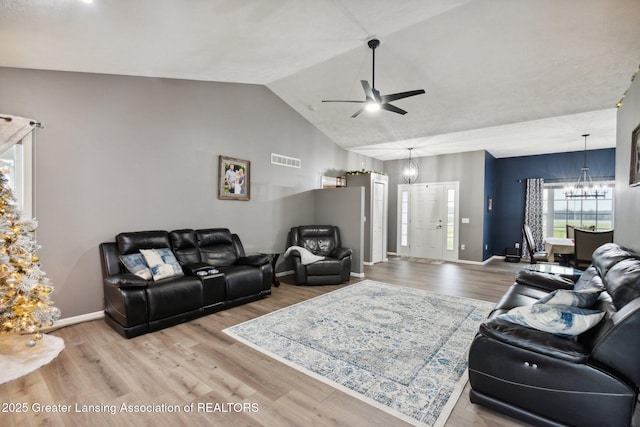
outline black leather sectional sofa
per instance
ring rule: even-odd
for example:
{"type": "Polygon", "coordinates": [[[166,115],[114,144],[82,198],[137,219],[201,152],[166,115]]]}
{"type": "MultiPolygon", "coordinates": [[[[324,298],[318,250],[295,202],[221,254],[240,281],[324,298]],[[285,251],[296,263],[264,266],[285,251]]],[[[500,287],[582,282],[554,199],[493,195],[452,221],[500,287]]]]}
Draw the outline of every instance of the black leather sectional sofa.
{"type": "Polygon", "coordinates": [[[470,397],[471,401],[535,425],[560,426],[624,426],[637,425],[638,391],[640,384],[640,260],[635,253],[610,242],[596,249],[592,257],[592,264],[576,282],[557,276],[526,271],[519,272],[515,281],[480,328],[470,348],[469,361],[470,397]],[[560,335],[510,322],[498,317],[516,307],[527,307],[546,297],[556,289],[565,289],[581,292],[597,291],[599,295],[591,308],[605,316],[594,326],[575,336],[560,335]]]}
{"type": "Polygon", "coordinates": [[[100,248],[105,304],[105,321],[124,337],[130,338],[177,324],[232,306],[252,301],[271,294],[272,268],[269,257],[264,255],[245,256],[245,252],[239,237],[223,227],[197,230],[187,229],[170,231],[145,231],[120,233],[114,241],[100,244],[100,248]],[[182,275],[155,280],[146,280],[129,272],[120,260],[120,256],[137,253],[141,250],[170,248],[183,270],[182,275]]]}

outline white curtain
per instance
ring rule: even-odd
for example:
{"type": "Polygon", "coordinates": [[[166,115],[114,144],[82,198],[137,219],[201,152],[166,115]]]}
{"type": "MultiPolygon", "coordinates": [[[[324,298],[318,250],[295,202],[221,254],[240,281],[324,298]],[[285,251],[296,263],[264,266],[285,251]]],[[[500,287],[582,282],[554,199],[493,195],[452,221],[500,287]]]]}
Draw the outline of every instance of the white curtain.
{"type": "Polygon", "coordinates": [[[0,153],[2,153],[17,143],[18,143],[27,135],[41,124],[36,121],[31,119],[15,116],[0,113],[0,153]]]}
{"type": "Polygon", "coordinates": [[[35,160],[36,128],[41,127],[40,123],[31,119],[0,113],[0,164],[12,187],[18,208],[26,218],[35,217],[35,160]]]}
{"type": "MultiPolygon", "coordinates": [[[[544,179],[540,178],[526,179],[525,212],[524,224],[527,224],[531,229],[533,236],[534,243],[536,246],[533,250],[533,252],[544,250],[543,239],[543,199],[544,179]]],[[[529,252],[526,248],[526,240],[523,235],[522,252],[524,258],[529,260],[529,252]]]]}

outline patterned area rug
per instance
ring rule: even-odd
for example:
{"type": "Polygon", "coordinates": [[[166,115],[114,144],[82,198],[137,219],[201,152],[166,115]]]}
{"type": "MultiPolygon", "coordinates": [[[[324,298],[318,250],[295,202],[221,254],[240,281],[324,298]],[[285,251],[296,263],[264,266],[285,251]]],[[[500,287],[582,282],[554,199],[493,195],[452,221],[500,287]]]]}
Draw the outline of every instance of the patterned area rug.
{"type": "Polygon", "coordinates": [[[470,299],[440,295],[420,290],[366,280],[226,329],[226,333],[244,343],[289,365],[415,425],[426,426],[443,425],[466,383],[467,351],[479,325],[493,307],[493,303],[470,299]]]}

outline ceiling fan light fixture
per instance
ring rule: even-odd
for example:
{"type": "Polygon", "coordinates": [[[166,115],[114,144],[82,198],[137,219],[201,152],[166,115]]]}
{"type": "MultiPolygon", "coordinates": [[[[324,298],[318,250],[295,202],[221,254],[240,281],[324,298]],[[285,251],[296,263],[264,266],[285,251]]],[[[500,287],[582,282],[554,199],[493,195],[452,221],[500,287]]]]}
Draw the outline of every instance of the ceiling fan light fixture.
{"type": "Polygon", "coordinates": [[[380,104],[374,101],[370,101],[366,103],[365,109],[370,112],[375,112],[380,110],[381,108],[380,104]]]}
{"type": "Polygon", "coordinates": [[[351,119],[357,117],[365,110],[370,112],[377,111],[381,109],[402,115],[408,112],[390,103],[394,101],[399,100],[418,95],[424,94],[426,90],[422,89],[383,95],[375,88],[375,50],[380,44],[380,40],[376,38],[372,38],[367,41],[367,45],[371,49],[372,55],[372,77],[371,84],[365,80],[359,80],[365,93],[365,100],[322,100],[322,102],[340,102],[364,104],[361,108],[351,115],[351,119]]]}

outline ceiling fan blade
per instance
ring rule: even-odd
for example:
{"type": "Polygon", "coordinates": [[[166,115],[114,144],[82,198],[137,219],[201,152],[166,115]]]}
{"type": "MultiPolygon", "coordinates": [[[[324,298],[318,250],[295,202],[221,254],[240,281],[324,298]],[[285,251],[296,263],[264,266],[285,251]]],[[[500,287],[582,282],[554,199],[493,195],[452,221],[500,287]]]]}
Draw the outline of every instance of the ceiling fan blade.
{"type": "Polygon", "coordinates": [[[382,103],[382,102],[381,98],[380,93],[377,89],[373,88],[372,87],[372,91],[374,95],[375,101],[380,104],[382,103]]]}
{"type": "Polygon", "coordinates": [[[345,100],[344,100],[323,100],[320,102],[331,102],[348,103],[365,103],[366,101],[345,100]]]}
{"type": "Polygon", "coordinates": [[[355,118],[359,115],[364,111],[364,108],[362,108],[358,110],[351,116],[351,118],[355,118]]]}
{"type": "Polygon", "coordinates": [[[404,110],[390,104],[386,103],[380,105],[381,109],[382,109],[396,113],[403,115],[404,115],[408,112],[404,110]]]}
{"type": "Polygon", "coordinates": [[[380,102],[379,99],[379,94],[377,98],[374,91],[366,80],[361,80],[361,83],[365,93],[367,100],[370,100],[380,102]]]}
{"type": "Polygon", "coordinates": [[[426,93],[425,92],[425,90],[419,89],[421,90],[416,90],[397,93],[386,95],[381,96],[381,102],[386,103],[405,98],[422,94],[426,93]]]}

